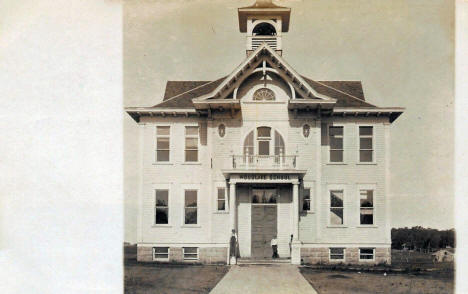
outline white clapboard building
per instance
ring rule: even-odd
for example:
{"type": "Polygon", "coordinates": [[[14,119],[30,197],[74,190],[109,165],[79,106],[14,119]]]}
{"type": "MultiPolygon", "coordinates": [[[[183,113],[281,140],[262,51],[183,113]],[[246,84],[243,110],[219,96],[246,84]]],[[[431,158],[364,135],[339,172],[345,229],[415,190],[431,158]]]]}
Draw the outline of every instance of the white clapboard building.
{"type": "Polygon", "coordinates": [[[266,259],[272,256],[271,239],[277,235],[279,257],[292,263],[390,263],[390,237],[389,200],[390,126],[404,110],[397,107],[379,107],[365,100],[361,81],[314,81],[299,73],[282,58],[282,34],[289,31],[291,8],[277,6],[270,1],[257,1],[254,5],[238,9],[239,30],[246,35],[246,58],[230,74],[213,81],[168,81],[163,101],[152,107],[130,107],[125,110],[139,126],[139,206],[137,242],[138,261],[222,263],[237,262],[229,257],[231,233],[235,229],[237,257],[241,259],[266,259]]]}

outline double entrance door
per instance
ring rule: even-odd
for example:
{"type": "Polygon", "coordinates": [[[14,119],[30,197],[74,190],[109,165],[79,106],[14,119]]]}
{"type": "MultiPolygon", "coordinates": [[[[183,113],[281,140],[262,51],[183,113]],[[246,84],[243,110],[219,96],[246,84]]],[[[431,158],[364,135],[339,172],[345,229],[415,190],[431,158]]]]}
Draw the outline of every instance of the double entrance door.
{"type": "Polygon", "coordinates": [[[251,254],[252,258],[272,258],[272,253],[271,241],[275,236],[277,237],[277,191],[276,189],[252,189],[251,224],[251,254]]]}

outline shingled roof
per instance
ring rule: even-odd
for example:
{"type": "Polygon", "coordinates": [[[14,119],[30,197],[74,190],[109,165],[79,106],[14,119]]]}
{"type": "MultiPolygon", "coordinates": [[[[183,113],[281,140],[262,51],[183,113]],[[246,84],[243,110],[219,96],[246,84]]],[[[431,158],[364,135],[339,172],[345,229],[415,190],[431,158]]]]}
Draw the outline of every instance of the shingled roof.
{"type": "MultiPolygon", "coordinates": [[[[166,85],[165,94],[162,102],[153,107],[174,108],[194,108],[192,101],[192,99],[211,92],[227,77],[223,77],[214,81],[168,81],[166,85]]],[[[321,94],[337,99],[336,106],[341,107],[375,107],[375,106],[366,102],[363,91],[361,81],[315,81],[303,76],[307,83],[321,94]]]]}

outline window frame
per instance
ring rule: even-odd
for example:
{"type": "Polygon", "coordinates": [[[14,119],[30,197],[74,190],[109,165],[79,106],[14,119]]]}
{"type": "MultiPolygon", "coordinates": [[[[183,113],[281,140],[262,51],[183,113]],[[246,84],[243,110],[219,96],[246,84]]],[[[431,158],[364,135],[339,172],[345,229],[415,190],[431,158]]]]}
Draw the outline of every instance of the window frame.
{"type": "MultiPolygon", "coordinates": [[[[182,247],[183,251],[183,260],[186,261],[198,261],[199,259],[199,247],[182,247]],[[196,248],[196,258],[187,258],[186,256],[186,252],[185,253],[186,248],[196,248]]],[[[194,255],[193,254],[195,253],[187,253],[188,254],[194,255]]]]}
{"type": "MultiPolygon", "coordinates": [[[[329,247],[329,261],[332,262],[345,262],[346,258],[346,248],[344,247],[329,247]],[[343,258],[341,259],[332,259],[331,257],[332,255],[331,250],[334,249],[342,249],[343,251],[343,258]]],[[[335,255],[339,255],[337,254],[332,254],[335,255]]]]}
{"type": "MultiPolygon", "coordinates": [[[[375,247],[359,247],[359,252],[358,250],[359,257],[359,261],[366,262],[374,262],[375,260],[375,247]],[[373,251],[372,255],[372,259],[362,259],[361,256],[362,253],[361,252],[362,249],[372,249],[373,251]]],[[[370,254],[365,254],[368,255],[370,254]]]]}
{"type": "Polygon", "coordinates": [[[171,125],[165,124],[156,124],[154,131],[155,135],[154,146],[155,153],[154,158],[156,164],[169,164],[172,162],[171,141],[171,137],[172,129],[171,125]],[[162,161],[158,160],[158,152],[159,150],[163,151],[167,149],[158,149],[158,138],[168,138],[169,142],[169,147],[167,150],[169,153],[169,159],[166,161],[162,161]],[[169,135],[158,135],[158,127],[168,127],[169,129],[169,135]]]}
{"type": "Polygon", "coordinates": [[[309,182],[304,180],[303,185],[303,186],[301,190],[301,197],[300,202],[301,204],[300,211],[304,213],[310,214],[315,213],[315,182],[311,181],[309,182]],[[310,199],[309,200],[309,210],[305,210],[303,209],[304,201],[304,191],[305,189],[309,189],[309,195],[310,199]]]}
{"type": "Polygon", "coordinates": [[[226,185],[221,185],[219,182],[216,186],[215,184],[215,206],[214,212],[220,214],[229,213],[229,207],[228,194],[228,190],[226,187],[226,185]],[[219,197],[218,199],[219,194],[218,194],[220,189],[224,189],[224,197],[225,209],[223,210],[219,210],[218,207],[219,197]]]}
{"type": "MultiPolygon", "coordinates": [[[[347,195],[346,189],[346,185],[342,184],[333,184],[328,186],[327,191],[327,207],[328,205],[327,214],[327,221],[328,227],[337,228],[343,228],[347,227],[347,218],[345,214],[346,210],[345,210],[347,195]],[[341,207],[343,211],[343,224],[332,224],[331,221],[331,192],[333,191],[342,191],[343,193],[343,207],[341,207]]],[[[335,208],[340,208],[338,207],[332,207],[335,208]]]]}
{"type": "Polygon", "coordinates": [[[199,211],[199,189],[190,187],[184,187],[183,190],[183,205],[182,222],[182,226],[187,227],[198,227],[200,222],[199,221],[200,214],[199,211]],[[197,216],[196,223],[194,224],[186,224],[186,209],[188,208],[192,208],[190,209],[196,208],[197,216]],[[196,191],[196,207],[187,207],[185,203],[186,197],[186,192],[189,191],[196,191]]]}
{"type": "Polygon", "coordinates": [[[154,189],[154,218],[153,225],[156,226],[170,226],[170,189],[167,187],[163,186],[159,186],[155,188],[154,189]],[[159,224],[156,222],[157,216],[157,209],[158,207],[167,208],[167,220],[168,218],[167,224],[159,224]],[[167,191],[167,198],[168,196],[167,202],[167,206],[158,206],[157,203],[157,192],[158,190],[163,191],[167,191]]]}
{"type": "Polygon", "coordinates": [[[153,260],[154,261],[164,261],[168,262],[170,258],[170,247],[166,246],[154,246],[153,248],[152,246],[153,260]],[[157,253],[156,252],[156,248],[167,248],[167,258],[160,258],[156,257],[157,253]]]}
{"type": "Polygon", "coordinates": [[[345,149],[346,151],[345,136],[346,132],[345,124],[341,123],[329,123],[325,124],[327,125],[326,133],[328,144],[328,150],[327,155],[328,159],[327,163],[332,165],[335,164],[339,165],[342,164],[346,164],[346,154],[345,149]],[[341,134],[342,140],[342,149],[332,149],[331,146],[330,128],[331,128],[334,127],[342,128],[343,132],[342,136],[341,134]],[[331,151],[342,151],[342,161],[331,161],[331,151]]]}
{"type": "Polygon", "coordinates": [[[358,139],[357,146],[357,161],[356,159],[357,164],[364,165],[368,164],[373,165],[371,164],[376,164],[376,148],[375,137],[376,126],[371,124],[357,124],[357,141],[358,139]],[[361,137],[364,138],[371,138],[372,140],[372,149],[361,149],[361,142],[360,141],[361,137]],[[360,150],[365,151],[372,151],[372,161],[361,161],[360,154],[360,150]],[[365,135],[361,136],[360,133],[360,127],[372,127],[372,135],[365,135]]]}
{"type": "MultiPolygon", "coordinates": [[[[377,189],[377,184],[373,183],[368,183],[370,184],[357,184],[356,188],[357,200],[358,213],[357,218],[358,227],[366,228],[367,227],[377,227],[376,222],[377,211],[376,207],[377,189]],[[373,224],[361,224],[360,216],[361,210],[360,196],[360,192],[364,190],[372,190],[373,192],[373,208],[372,206],[373,214],[373,224]]],[[[363,207],[366,208],[370,208],[368,207],[363,207]]]]}
{"type": "Polygon", "coordinates": [[[184,155],[183,153],[184,160],[183,162],[187,164],[195,164],[200,163],[200,126],[197,124],[187,124],[185,125],[184,126],[184,155]],[[192,138],[190,139],[196,138],[197,140],[197,149],[187,149],[187,144],[186,139],[188,138],[192,138]],[[187,151],[193,151],[196,150],[197,152],[197,160],[195,161],[187,161],[187,151]],[[197,129],[197,135],[188,135],[187,132],[187,128],[191,128],[189,127],[196,127],[197,129]]]}

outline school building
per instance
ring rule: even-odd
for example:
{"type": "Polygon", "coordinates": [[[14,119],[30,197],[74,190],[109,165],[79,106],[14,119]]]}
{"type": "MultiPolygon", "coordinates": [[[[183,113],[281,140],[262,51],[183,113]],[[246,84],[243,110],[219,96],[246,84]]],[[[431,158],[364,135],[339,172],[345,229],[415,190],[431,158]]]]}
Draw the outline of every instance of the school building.
{"type": "Polygon", "coordinates": [[[139,205],[137,247],[138,261],[162,262],[235,263],[245,259],[270,259],[272,254],[270,240],[277,235],[279,257],[293,264],[308,263],[391,263],[391,231],[389,215],[390,139],[391,124],[404,112],[402,107],[379,107],[366,100],[360,81],[315,81],[298,73],[282,58],[282,35],[289,31],[291,8],[277,6],[269,0],[257,1],[251,6],[238,9],[239,29],[246,37],[246,57],[233,71],[214,81],[167,81],[163,101],[151,107],[129,107],[125,110],[139,126],[139,205]],[[235,229],[237,258],[229,259],[231,231],[235,229]]]}

